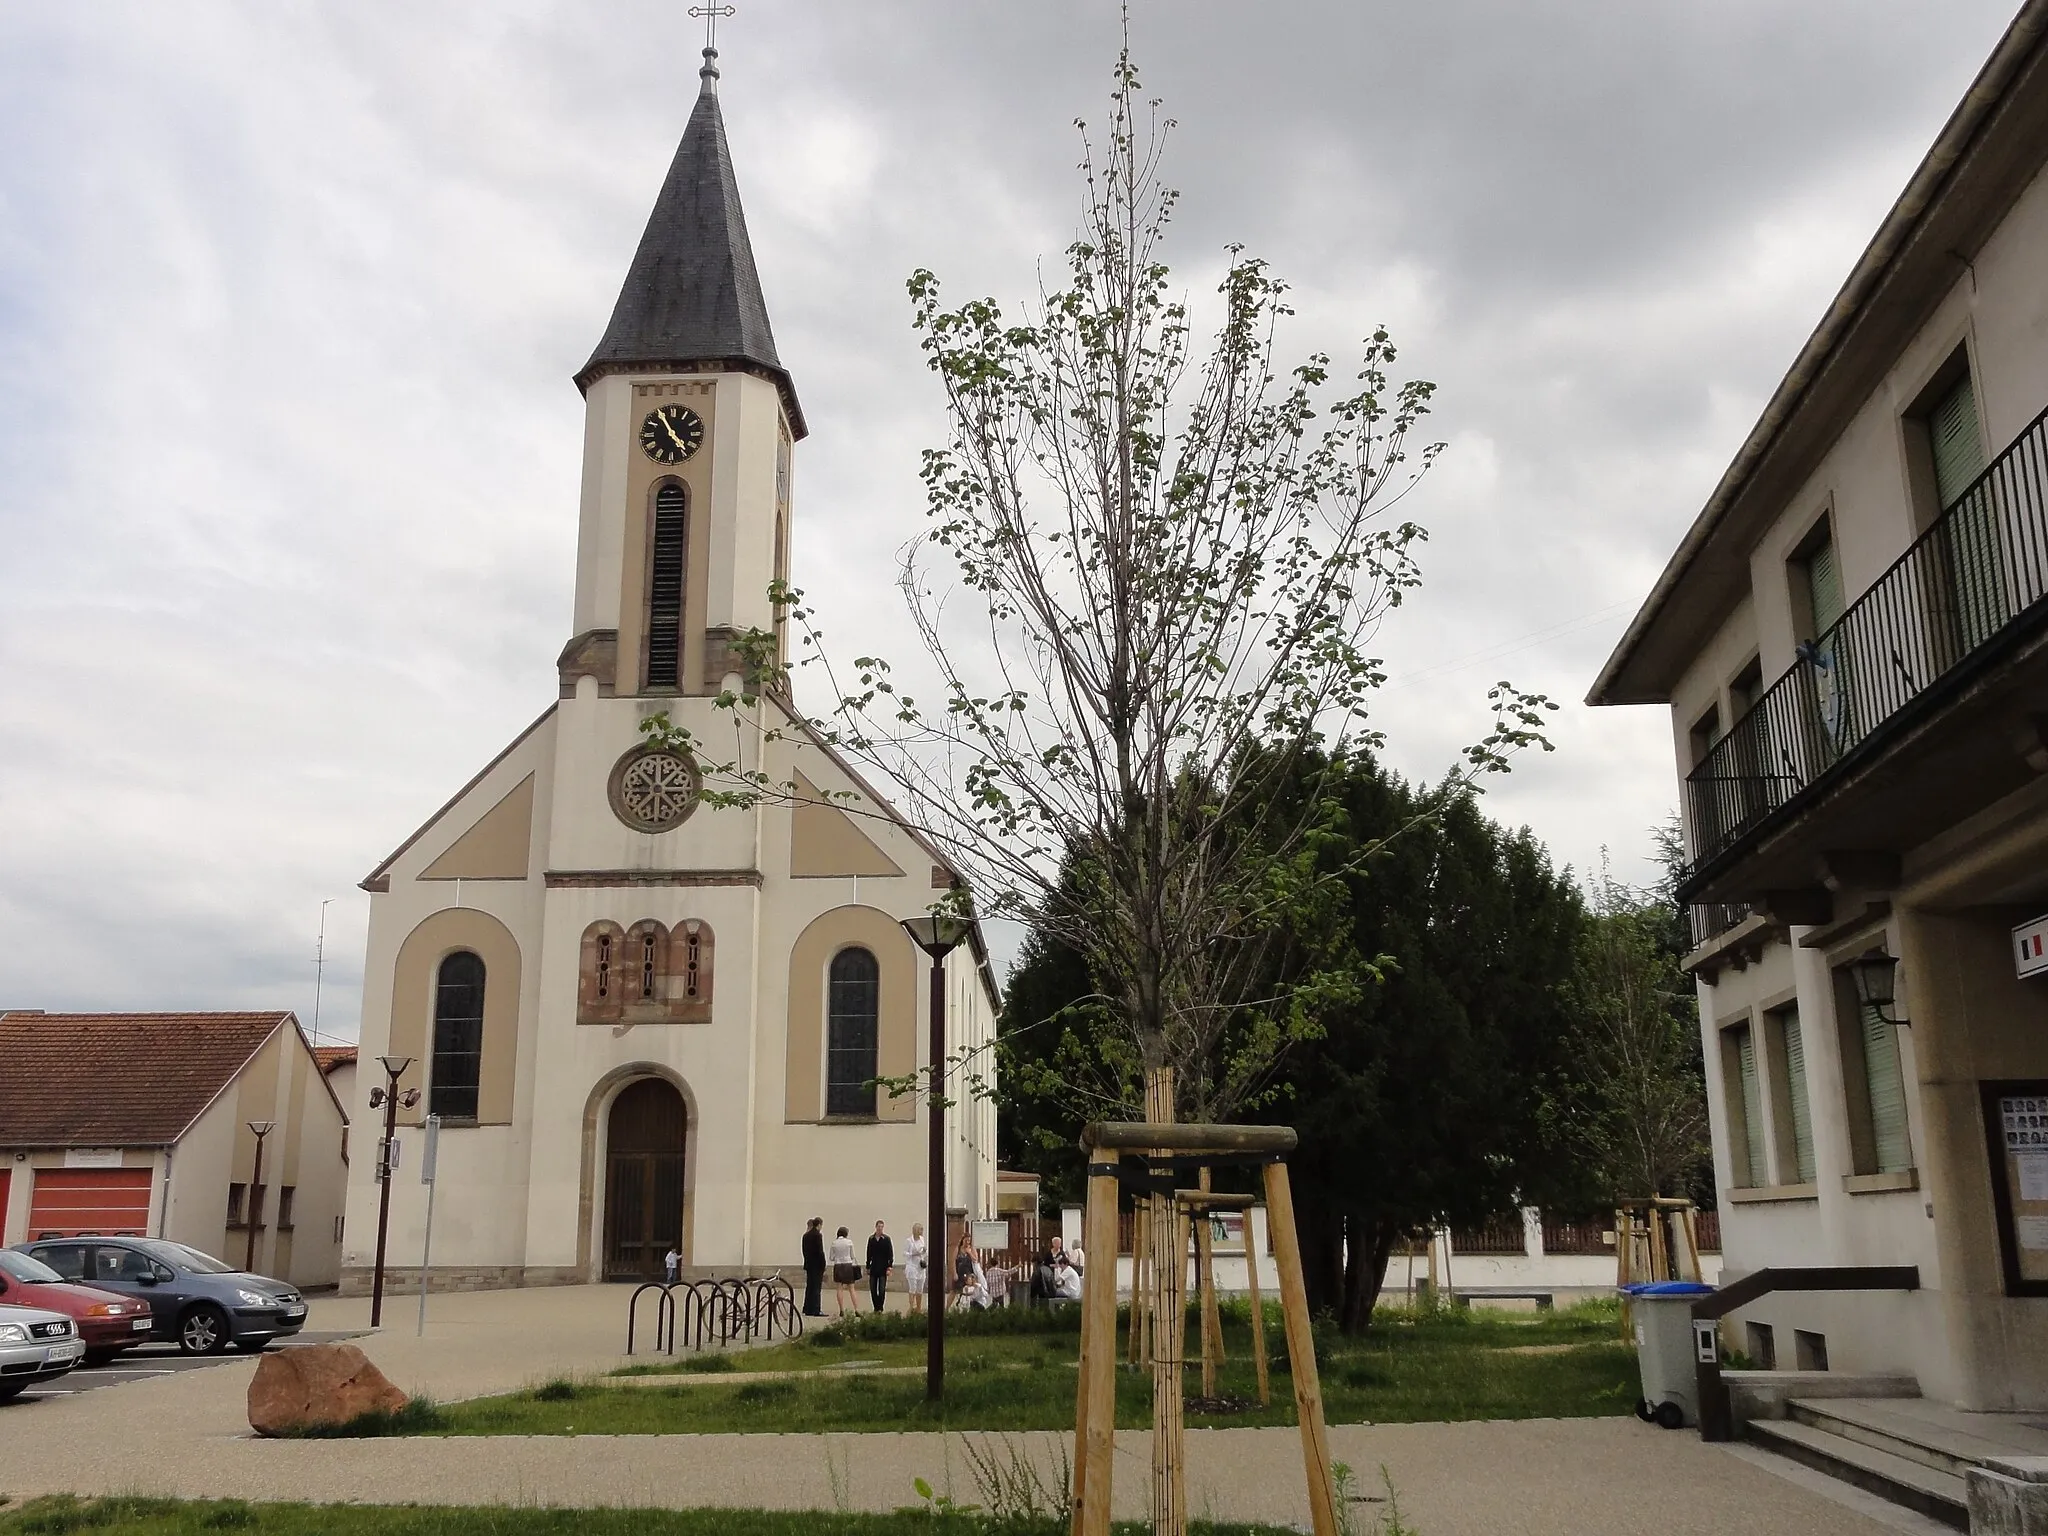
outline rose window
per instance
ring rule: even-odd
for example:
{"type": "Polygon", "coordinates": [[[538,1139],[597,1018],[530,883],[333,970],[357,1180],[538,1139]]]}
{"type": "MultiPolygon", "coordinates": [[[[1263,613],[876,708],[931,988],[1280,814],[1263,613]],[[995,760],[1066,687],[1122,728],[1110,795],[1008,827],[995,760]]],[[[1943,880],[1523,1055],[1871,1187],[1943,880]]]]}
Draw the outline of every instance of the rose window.
{"type": "Polygon", "coordinates": [[[612,774],[611,800],[614,813],[629,826],[645,832],[662,832],[680,824],[695,809],[701,789],[701,777],[695,765],[682,754],[660,749],[640,749],[624,756],[612,774]]]}

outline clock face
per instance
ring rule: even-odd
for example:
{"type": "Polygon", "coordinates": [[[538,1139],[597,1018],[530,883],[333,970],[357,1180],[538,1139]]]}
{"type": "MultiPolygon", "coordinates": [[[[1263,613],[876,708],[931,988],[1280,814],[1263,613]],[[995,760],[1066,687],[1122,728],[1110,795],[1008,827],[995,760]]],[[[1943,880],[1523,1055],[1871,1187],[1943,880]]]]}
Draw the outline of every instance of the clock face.
{"type": "Polygon", "coordinates": [[[680,404],[670,403],[650,412],[643,422],[639,437],[640,444],[649,457],[659,463],[672,465],[687,459],[701,447],[704,434],[704,422],[694,411],[680,404]]]}

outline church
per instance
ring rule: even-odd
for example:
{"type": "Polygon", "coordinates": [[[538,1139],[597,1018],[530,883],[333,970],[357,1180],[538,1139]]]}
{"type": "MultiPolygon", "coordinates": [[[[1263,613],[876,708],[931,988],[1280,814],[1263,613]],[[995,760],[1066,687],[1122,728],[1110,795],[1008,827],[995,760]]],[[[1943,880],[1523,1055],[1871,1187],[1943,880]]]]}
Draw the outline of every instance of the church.
{"type": "MultiPolygon", "coordinates": [[[[548,709],[361,882],[371,901],[346,1227],[343,1290],[367,1290],[378,1228],[376,1057],[408,1057],[391,1196],[386,1284],[411,1290],[426,1238],[427,1191],[418,1178],[424,1116],[439,1116],[430,1289],[581,1283],[658,1275],[672,1246],[689,1276],[793,1267],[809,1216],[861,1236],[882,1219],[900,1243],[927,1208],[927,1108],[918,1094],[893,1097],[875,1081],[929,1066],[929,960],[899,924],[925,913],[959,878],[942,853],[776,698],[726,711],[713,698],[741,686],[738,638],[775,627],[768,593],[791,559],[794,451],[807,427],[773,339],[720,111],[716,51],[706,48],[701,90],[601,341],[577,376],[585,421],[573,618],[548,709]],[[640,722],[661,712],[700,740],[739,741],[743,765],[795,790],[746,809],[705,805],[699,764],[644,737],[640,722]]],[[[991,1081],[997,991],[979,932],[944,960],[948,1050],[991,1081]]],[[[957,1217],[991,1217],[996,1206],[994,1105],[954,1089],[947,1118],[947,1204],[957,1217]]]]}

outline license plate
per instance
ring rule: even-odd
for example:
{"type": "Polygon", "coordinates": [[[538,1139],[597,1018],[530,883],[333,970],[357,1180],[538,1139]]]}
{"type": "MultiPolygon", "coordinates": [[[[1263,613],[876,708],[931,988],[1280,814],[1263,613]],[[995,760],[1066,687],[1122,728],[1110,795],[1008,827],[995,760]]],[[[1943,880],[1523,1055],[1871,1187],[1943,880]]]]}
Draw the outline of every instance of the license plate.
{"type": "Polygon", "coordinates": [[[131,1329],[138,1332],[151,1330],[154,1321],[148,1316],[135,1318],[131,1324],[131,1329]]]}
{"type": "Polygon", "coordinates": [[[84,1346],[82,1342],[75,1341],[51,1346],[46,1351],[46,1363],[54,1364],[77,1359],[84,1354],[84,1346]]]}

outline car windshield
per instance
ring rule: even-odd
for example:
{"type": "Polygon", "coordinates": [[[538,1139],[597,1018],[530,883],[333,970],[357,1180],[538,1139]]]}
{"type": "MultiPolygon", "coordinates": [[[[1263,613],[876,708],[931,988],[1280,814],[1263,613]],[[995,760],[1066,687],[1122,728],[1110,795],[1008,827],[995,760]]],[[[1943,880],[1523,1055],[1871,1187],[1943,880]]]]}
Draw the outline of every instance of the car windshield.
{"type": "Polygon", "coordinates": [[[55,1270],[31,1256],[10,1250],[0,1250],[0,1273],[13,1280],[33,1284],[61,1282],[62,1276],[55,1270]]]}
{"type": "Polygon", "coordinates": [[[235,1267],[185,1245],[159,1239],[139,1241],[136,1246],[168,1263],[198,1274],[229,1274],[239,1272],[235,1267]]]}

